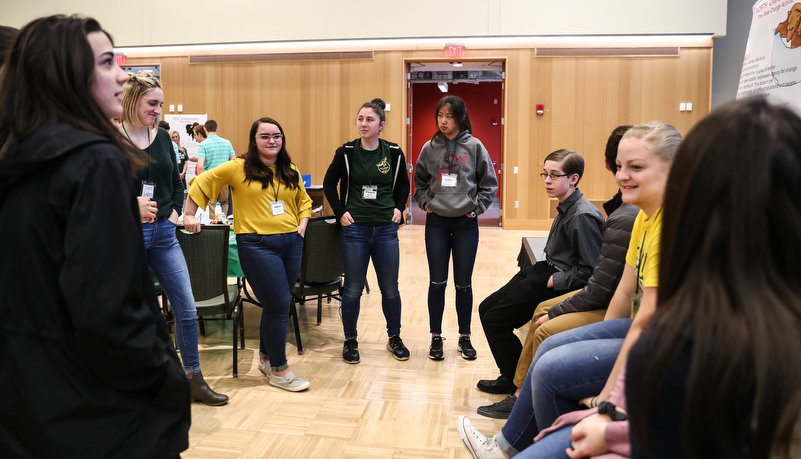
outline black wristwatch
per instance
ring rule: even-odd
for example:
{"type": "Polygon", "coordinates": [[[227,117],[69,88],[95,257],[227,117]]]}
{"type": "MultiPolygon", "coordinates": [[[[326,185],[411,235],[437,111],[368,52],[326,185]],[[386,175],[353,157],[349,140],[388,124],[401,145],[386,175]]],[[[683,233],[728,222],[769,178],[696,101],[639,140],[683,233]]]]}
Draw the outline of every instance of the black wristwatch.
{"type": "Polygon", "coordinates": [[[608,415],[612,421],[623,421],[628,420],[627,414],[617,411],[616,406],[608,401],[602,401],[598,406],[598,413],[608,415]]]}

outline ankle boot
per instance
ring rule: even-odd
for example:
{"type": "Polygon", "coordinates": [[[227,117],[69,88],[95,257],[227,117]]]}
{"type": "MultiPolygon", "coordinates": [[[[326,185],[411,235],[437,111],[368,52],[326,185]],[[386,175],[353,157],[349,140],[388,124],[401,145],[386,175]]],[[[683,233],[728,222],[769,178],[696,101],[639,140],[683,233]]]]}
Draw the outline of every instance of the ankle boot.
{"type": "Polygon", "coordinates": [[[226,404],[230,398],[226,395],[214,392],[205,381],[201,372],[192,373],[192,378],[189,379],[190,387],[190,395],[192,401],[199,401],[211,406],[217,406],[226,404]]]}

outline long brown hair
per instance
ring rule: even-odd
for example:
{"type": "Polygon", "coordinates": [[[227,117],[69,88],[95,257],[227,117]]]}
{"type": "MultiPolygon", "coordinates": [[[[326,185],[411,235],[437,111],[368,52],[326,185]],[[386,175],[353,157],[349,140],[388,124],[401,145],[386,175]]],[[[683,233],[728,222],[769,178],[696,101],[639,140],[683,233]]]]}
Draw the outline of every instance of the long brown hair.
{"type": "Polygon", "coordinates": [[[88,33],[102,32],[111,38],[94,19],[78,16],[55,15],[34,20],[21,29],[12,47],[6,54],[6,61],[0,76],[0,157],[6,157],[27,137],[43,124],[60,121],[79,129],[104,136],[121,149],[128,159],[133,170],[143,165],[131,144],[123,137],[106,116],[96,101],[91,89],[96,60],[87,38],[88,33]]]}
{"type": "Polygon", "coordinates": [[[266,116],[255,121],[250,130],[248,145],[248,149],[244,156],[245,161],[244,166],[244,170],[246,178],[245,182],[257,181],[262,184],[262,189],[266,188],[273,181],[273,171],[262,163],[256,143],[256,133],[260,124],[272,124],[277,126],[283,137],[281,149],[278,153],[275,165],[275,171],[280,181],[287,187],[291,189],[298,188],[300,177],[296,170],[292,168],[292,162],[286,148],[286,144],[287,140],[282,127],[278,122],[266,116]]]}
{"type": "Polygon", "coordinates": [[[649,448],[649,419],[660,416],[654,410],[666,373],[681,351],[690,349],[690,361],[686,379],[686,397],[683,402],[682,445],[694,457],[711,443],[720,447],[721,457],[738,458],[791,457],[792,449],[797,447],[801,400],[801,277],[798,273],[801,254],[801,118],[786,108],[769,105],[763,98],[730,103],[714,111],[693,129],[679,148],[668,182],[664,207],[657,310],[643,336],[653,332],[658,342],[645,366],[636,368],[642,379],[637,403],[630,406],[632,441],[649,448]]]}

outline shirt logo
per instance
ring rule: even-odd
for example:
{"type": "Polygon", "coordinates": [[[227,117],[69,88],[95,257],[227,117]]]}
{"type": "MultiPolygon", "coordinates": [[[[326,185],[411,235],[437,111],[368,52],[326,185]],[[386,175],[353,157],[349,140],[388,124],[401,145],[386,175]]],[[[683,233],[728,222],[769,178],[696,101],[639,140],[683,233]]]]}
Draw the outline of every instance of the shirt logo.
{"type": "Polygon", "coordinates": [[[386,157],[385,157],[376,165],[380,173],[385,174],[389,172],[390,170],[390,165],[386,157]]]}
{"type": "Polygon", "coordinates": [[[457,180],[461,180],[470,169],[466,163],[468,156],[467,151],[463,151],[461,156],[456,156],[456,152],[446,153],[443,159],[443,163],[439,168],[437,180],[441,182],[443,174],[457,174],[457,180]]]}

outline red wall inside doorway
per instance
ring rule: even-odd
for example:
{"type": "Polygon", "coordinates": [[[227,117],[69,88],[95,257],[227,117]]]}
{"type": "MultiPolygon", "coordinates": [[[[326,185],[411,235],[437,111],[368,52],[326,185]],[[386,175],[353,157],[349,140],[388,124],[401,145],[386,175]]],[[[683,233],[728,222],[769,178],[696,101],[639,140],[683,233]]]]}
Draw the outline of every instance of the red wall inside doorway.
{"type": "MultiPolygon", "coordinates": [[[[473,129],[472,135],[480,140],[488,151],[494,163],[497,175],[501,160],[501,146],[502,86],[501,82],[483,82],[479,84],[448,84],[448,93],[441,93],[436,83],[412,83],[411,125],[412,133],[411,151],[407,153],[408,162],[415,164],[423,145],[432,138],[437,129],[435,114],[436,105],[439,100],[446,95],[455,95],[461,97],[465,102],[473,129]]],[[[500,186],[495,196],[499,196],[500,186]]]]}

